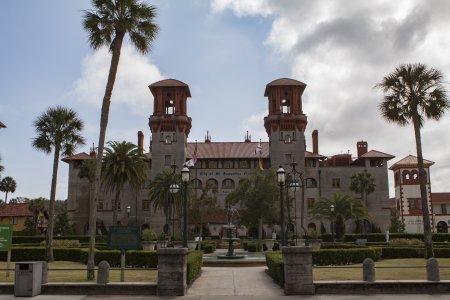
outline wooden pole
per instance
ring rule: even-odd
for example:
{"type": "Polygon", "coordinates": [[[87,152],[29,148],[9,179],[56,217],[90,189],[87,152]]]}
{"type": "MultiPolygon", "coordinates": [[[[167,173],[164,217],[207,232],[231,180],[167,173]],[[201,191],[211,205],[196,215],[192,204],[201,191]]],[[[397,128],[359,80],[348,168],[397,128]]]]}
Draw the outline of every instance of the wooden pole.
{"type": "Polygon", "coordinates": [[[125,281],[125,273],[124,275],[125,271],[125,251],[122,251],[121,254],[121,266],[120,281],[123,282],[125,281]]]}
{"type": "Polygon", "coordinates": [[[6,273],[6,278],[9,278],[9,273],[11,258],[11,251],[10,249],[7,253],[7,263],[6,270],[7,268],[6,273]]]}

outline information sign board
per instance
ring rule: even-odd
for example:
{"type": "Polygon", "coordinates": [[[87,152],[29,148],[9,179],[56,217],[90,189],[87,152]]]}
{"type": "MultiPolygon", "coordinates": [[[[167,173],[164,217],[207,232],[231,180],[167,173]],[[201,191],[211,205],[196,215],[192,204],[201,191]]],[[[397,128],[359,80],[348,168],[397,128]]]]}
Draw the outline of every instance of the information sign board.
{"type": "Polygon", "coordinates": [[[12,238],[12,231],[13,225],[11,224],[0,224],[0,251],[9,251],[11,250],[12,238]]]}
{"type": "Polygon", "coordinates": [[[139,250],[141,246],[141,231],[139,226],[110,226],[108,236],[108,247],[111,249],[117,249],[122,251],[131,250],[139,250]]]}

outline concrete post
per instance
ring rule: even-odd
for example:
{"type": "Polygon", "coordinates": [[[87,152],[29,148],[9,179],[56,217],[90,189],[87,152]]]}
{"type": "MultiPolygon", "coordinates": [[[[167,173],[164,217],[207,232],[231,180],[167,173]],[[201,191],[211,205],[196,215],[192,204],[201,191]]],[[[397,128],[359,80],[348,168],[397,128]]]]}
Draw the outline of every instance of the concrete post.
{"type": "Polygon", "coordinates": [[[158,260],[158,271],[157,294],[159,296],[183,296],[186,294],[187,284],[187,258],[188,248],[163,248],[157,250],[158,260]]]}
{"type": "Polygon", "coordinates": [[[375,275],[375,266],[374,261],[370,258],[366,258],[363,262],[363,281],[370,282],[375,282],[376,278],[375,275]]]}
{"type": "Polygon", "coordinates": [[[315,293],[315,290],[313,282],[312,263],[312,247],[302,247],[296,246],[294,247],[283,247],[282,251],[284,266],[284,291],[286,295],[310,295],[315,293]]]}
{"type": "Polygon", "coordinates": [[[105,284],[109,283],[109,276],[110,266],[108,262],[104,260],[99,263],[98,268],[97,280],[97,284],[105,284]]]}
{"type": "Polygon", "coordinates": [[[430,281],[440,281],[439,263],[438,262],[435,258],[429,258],[427,261],[426,267],[427,271],[427,280],[430,281]]]}
{"type": "Polygon", "coordinates": [[[48,263],[45,261],[43,261],[42,264],[42,284],[44,284],[48,283],[48,263]]]}

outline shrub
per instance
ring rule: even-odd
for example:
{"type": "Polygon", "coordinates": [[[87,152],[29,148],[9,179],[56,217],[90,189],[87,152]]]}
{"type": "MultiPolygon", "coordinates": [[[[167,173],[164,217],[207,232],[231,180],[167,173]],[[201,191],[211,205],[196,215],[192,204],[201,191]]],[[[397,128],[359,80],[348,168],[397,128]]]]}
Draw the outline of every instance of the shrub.
{"type": "Polygon", "coordinates": [[[151,229],[144,229],[142,232],[142,240],[144,241],[148,241],[157,240],[157,234],[151,229]]]}
{"type": "Polygon", "coordinates": [[[262,247],[262,243],[261,243],[258,241],[252,241],[248,243],[247,247],[247,251],[250,252],[256,252],[261,251],[262,247]]]}
{"type": "MultiPolygon", "coordinates": [[[[39,243],[46,239],[45,236],[19,236],[13,235],[12,240],[12,244],[38,243],[39,243]]],[[[54,240],[77,240],[81,243],[89,243],[89,236],[78,236],[75,235],[71,236],[54,236],[54,240]]],[[[107,236],[105,235],[98,235],[100,236],[96,236],[96,243],[106,243],[107,241],[107,236]]]]}
{"type": "Polygon", "coordinates": [[[202,250],[206,253],[213,253],[216,249],[216,241],[212,240],[202,240],[200,244],[201,250],[202,250]]]}
{"type": "Polygon", "coordinates": [[[191,251],[188,253],[187,260],[187,284],[191,284],[200,276],[202,268],[203,262],[203,253],[200,251],[191,251]]]}
{"type": "MultiPolygon", "coordinates": [[[[158,260],[156,251],[140,251],[131,250],[126,252],[126,265],[131,267],[142,268],[157,268],[158,260]]],[[[120,266],[120,261],[119,264],[120,266]]]]}
{"type": "Polygon", "coordinates": [[[383,259],[405,258],[420,258],[424,257],[424,250],[423,248],[405,247],[383,247],[382,250],[382,255],[383,259]]]}
{"type": "Polygon", "coordinates": [[[318,266],[331,265],[344,265],[358,263],[362,263],[366,258],[370,258],[374,260],[374,261],[378,261],[381,257],[382,252],[380,248],[356,248],[354,249],[320,249],[313,252],[313,264],[318,266]]]}
{"type": "Polygon", "coordinates": [[[400,246],[413,246],[411,247],[418,246],[422,246],[423,248],[423,241],[413,238],[414,239],[396,238],[389,241],[389,245],[400,246]]]}
{"type": "Polygon", "coordinates": [[[274,280],[277,283],[281,286],[284,286],[284,264],[281,252],[279,251],[274,251],[266,253],[265,258],[266,256],[266,264],[268,268],[268,272],[269,274],[274,280]]]}
{"type": "MultiPolygon", "coordinates": [[[[79,240],[53,240],[52,245],[53,243],[53,247],[58,248],[78,248],[80,247],[80,243],[79,240]]],[[[41,242],[40,245],[41,246],[45,247],[46,246],[46,242],[45,240],[41,242]]]]}

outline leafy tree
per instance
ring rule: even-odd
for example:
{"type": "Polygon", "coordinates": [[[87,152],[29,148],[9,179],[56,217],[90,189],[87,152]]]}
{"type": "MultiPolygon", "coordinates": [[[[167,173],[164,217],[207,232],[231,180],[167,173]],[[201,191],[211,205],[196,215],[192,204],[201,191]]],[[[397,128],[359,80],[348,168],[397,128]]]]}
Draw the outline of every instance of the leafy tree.
{"type": "Polygon", "coordinates": [[[79,119],[75,111],[59,106],[49,108],[33,122],[37,135],[32,142],[32,146],[37,150],[42,151],[47,154],[54,152],[53,163],[53,168],[49,208],[48,212],[49,216],[46,241],[46,258],[50,263],[54,260],[52,243],[53,237],[53,230],[54,210],[58,169],[60,156],[69,156],[73,155],[75,150],[78,145],[84,144],[84,138],[80,135],[84,126],[83,122],[79,119]]]}
{"type": "Polygon", "coordinates": [[[181,211],[182,204],[182,200],[181,193],[171,194],[170,191],[170,187],[173,183],[181,187],[181,181],[180,174],[176,174],[170,170],[163,170],[163,172],[157,174],[150,184],[150,188],[149,193],[151,203],[155,212],[159,209],[162,209],[166,218],[166,224],[170,224],[169,223],[170,218],[181,211]]]}
{"type": "Polygon", "coordinates": [[[199,235],[203,237],[203,219],[204,213],[217,207],[217,189],[212,186],[213,185],[208,182],[200,188],[200,197],[197,198],[196,195],[191,195],[190,199],[189,208],[189,219],[196,221],[196,224],[200,230],[199,235]]]}
{"type": "Polygon", "coordinates": [[[399,124],[400,126],[413,125],[416,144],[421,198],[424,230],[425,258],[429,258],[433,256],[433,249],[430,219],[426,185],[427,177],[424,169],[422,149],[421,132],[425,118],[430,119],[439,120],[450,106],[444,86],[444,80],[443,75],[438,69],[430,68],[423,64],[407,64],[398,66],[394,71],[383,78],[376,86],[384,91],[384,97],[379,107],[382,116],[389,122],[393,122],[399,124]]]}
{"type": "Polygon", "coordinates": [[[334,225],[336,236],[339,240],[344,235],[345,231],[345,222],[352,219],[361,218],[368,218],[368,211],[364,204],[360,200],[354,199],[351,195],[343,194],[334,193],[331,198],[323,198],[316,202],[310,212],[313,217],[318,218],[324,218],[329,220],[334,223],[334,225]],[[330,209],[333,204],[334,210],[330,209]]]}
{"type": "Polygon", "coordinates": [[[10,203],[25,203],[30,201],[30,199],[26,197],[16,197],[11,199],[10,198],[10,203]]]}
{"type": "MultiPolygon", "coordinates": [[[[93,213],[90,217],[89,224],[95,224],[96,220],[96,207],[99,196],[99,189],[101,178],[101,169],[106,132],[108,122],[111,97],[115,81],[120,58],[121,49],[124,38],[128,32],[132,45],[139,51],[144,54],[149,52],[151,44],[156,37],[158,31],[158,27],[154,22],[156,14],[156,9],[136,0],[91,0],[94,10],[90,11],[84,11],[83,27],[89,33],[89,41],[92,48],[97,49],[103,46],[107,46],[112,54],[108,77],[102,104],[100,123],[100,127],[97,162],[94,185],[94,200],[91,204],[91,210],[93,213]]],[[[95,279],[92,270],[94,263],[94,258],[95,252],[89,253],[88,260],[89,271],[87,275],[89,280],[95,279]]],[[[95,247],[95,226],[89,226],[90,248],[95,247]]]]}
{"type": "Polygon", "coordinates": [[[225,200],[228,205],[234,205],[239,203],[243,209],[241,216],[241,220],[243,224],[252,227],[258,228],[258,233],[259,239],[262,239],[262,227],[263,223],[269,224],[273,224],[277,222],[279,215],[279,195],[278,197],[279,190],[276,179],[276,171],[272,168],[269,169],[263,174],[258,173],[250,177],[242,178],[238,187],[226,196],[225,200]]]}
{"type": "Polygon", "coordinates": [[[360,194],[365,206],[367,206],[367,196],[375,191],[376,186],[375,181],[371,174],[366,171],[368,170],[364,170],[363,172],[356,173],[351,176],[350,190],[360,194]]]}
{"type": "Polygon", "coordinates": [[[121,142],[114,141],[108,142],[108,146],[105,150],[102,169],[102,181],[105,188],[111,192],[115,192],[115,198],[113,208],[113,224],[116,224],[117,220],[117,213],[121,192],[125,185],[128,183],[132,190],[137,190],[144,185],[146,178],[144,160],[137,147],[137,146],[129,142],[121,142]]]}
{"type": "Polygon", "coordinates": [[[11,177],[9,176],[5,177],[0,181],[0,191],[5,192],[5,203],[7,203],[8,192],[9,193],[14,193],[17,187],[16,181],[11,177]]]}
{"type": "Polygon", "coordinates": [[[55,234],[58,235],[72,235],[74,234],[74,230],[72,226],[70,224],[68,220],[68,216],[66,211],[57,215],[55,222],[55,234]]]}
{"type": "Polygon", "coordinates": [[[389,232],[392,233],[404,233],[405,231],[405,224],[399,218],[399,214],[397,210],[392,208],[390,216],[390,221],[389,232]]]}
{"type": "Polygon", "coordinates": [[[25,223],[25,232],[29,235],[36,235],[40,232],[37,231],[39,219],[38,219],[40,214],[41,214],[47,209],[49,200],[48,200],[44,198],[35,198],[37,199],[28,200],[29,206],[29,211],[32,212],[33,216],[31,217],[26,218],[25,223]]]}

